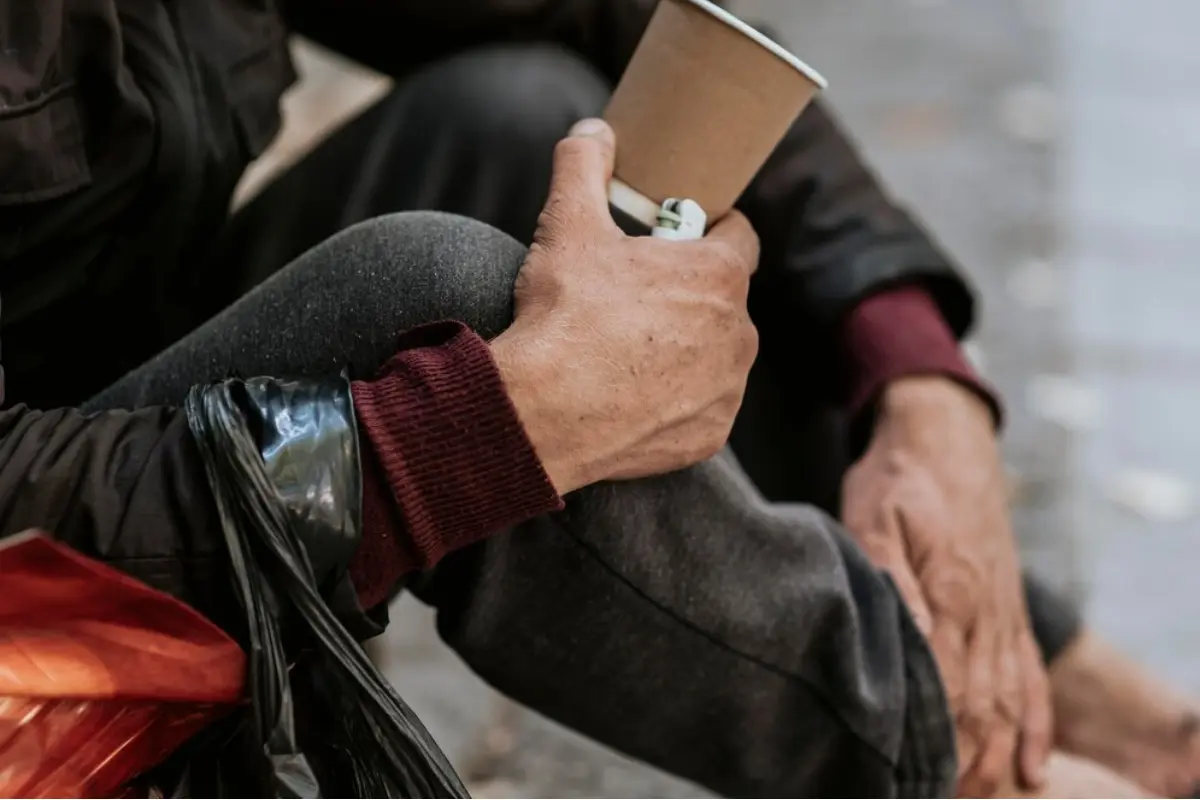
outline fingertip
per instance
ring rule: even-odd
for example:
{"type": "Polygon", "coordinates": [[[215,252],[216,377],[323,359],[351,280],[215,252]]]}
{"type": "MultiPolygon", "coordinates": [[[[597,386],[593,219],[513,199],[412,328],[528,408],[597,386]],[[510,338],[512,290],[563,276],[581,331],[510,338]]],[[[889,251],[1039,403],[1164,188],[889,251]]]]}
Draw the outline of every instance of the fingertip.
{"type": "Polygon", "coordinates": [[[552,204],[562,212],[576,219],[584,218],[618,231],[609,212],[608,201],[608,186],[613,174],[615,158],[615,134],[607,122],[597,118],[589,118],[577,122],[556,146],[548,207],[552,204]]]}
{"type": "Polygon", "coordinates": [[[987,796],[993,795],[1001,785],[1015,786],[1024,776],[1018,773],[1019,759],[1016,750],[1016,741],[1015,730],[1000,734],[990,742],[988,748],[979,760],[977,765],[983,792],[987,796]]]}
{"type": "Polygon", "coordinates": [[[575,123],[568,132],[568,137],[579,138],[588,138],[595,139],[608,146],[615,146],[615,133],[607,122],[599,118],[585,118],[575,123]]]}
{"type": "Polygon", "coordinates": [[[1037,789],[1045,782],[1046,763],[1049,757],[1052,744],[1050,734],[1038,731],[1029,734],[1022,748],[1021,765],[1022,778],[1027,787],[1037,789]]]}
{"type": "Polygon", "coordinates": [[[1033,757],[1028,757],[1027,761],[1031,762],[1023,765],[1023,777],[1027,787],[1031,789],[1039,789],[1045,783],[1045,766],[1041,759],[1033,757]]]}

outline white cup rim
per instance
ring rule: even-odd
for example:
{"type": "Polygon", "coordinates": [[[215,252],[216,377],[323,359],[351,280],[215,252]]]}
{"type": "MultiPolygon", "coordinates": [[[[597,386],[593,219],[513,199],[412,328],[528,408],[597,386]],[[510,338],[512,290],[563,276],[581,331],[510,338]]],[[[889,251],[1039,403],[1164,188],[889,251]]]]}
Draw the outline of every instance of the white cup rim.
{"type": "Polygon", "coordinates": [[[728,11],[707,0],[686,0],[754,41],[793,67],[823,91],[829,86],[827,80],[816,70],[782,46],[761,33],[728,11]]]}

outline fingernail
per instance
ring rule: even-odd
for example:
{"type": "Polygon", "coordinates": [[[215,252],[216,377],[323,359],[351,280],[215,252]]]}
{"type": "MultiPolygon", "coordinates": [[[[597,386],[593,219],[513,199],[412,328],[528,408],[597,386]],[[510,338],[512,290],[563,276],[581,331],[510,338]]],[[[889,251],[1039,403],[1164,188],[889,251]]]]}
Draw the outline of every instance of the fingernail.
{"type": "Polygon", "coordinates": [[[607,132],[609,125],[601,119],[595,118],[586,118],[574,124],[568,134],[573,137],[596,137],[603,136],[607,132]]]}

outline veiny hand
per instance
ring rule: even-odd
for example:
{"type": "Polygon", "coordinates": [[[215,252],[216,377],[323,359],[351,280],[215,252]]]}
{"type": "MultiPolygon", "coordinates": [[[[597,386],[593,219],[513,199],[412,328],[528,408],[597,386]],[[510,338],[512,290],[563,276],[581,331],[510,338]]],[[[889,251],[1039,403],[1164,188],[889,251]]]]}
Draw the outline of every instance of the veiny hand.
{"type": "Polygon", "coordinates": [[[600,120],[586,120],[557,146],[550,196],[516,287],[516,316],[512,327],[493,342],[492,349],[511,397],[550,478],[561,493],[604,479],[624,479],[668,472],[700,461],[716,453],[728,438],[757,349],[757,335],[746,310],[749,281],[758,259],[758,239],[746,219],[735,212],[722,219],[702,241],[683,242],[624,236],[611,217],[606,194],[616,147],[612,130],[600,120]]]}
{"type": "Polygon", "coordinates": [[[976,395],[946,378],[917,376],[892,383],[882,399],[879,419],[868,451],[848,473],[843,488],[843,521],[874,564],[890,573],[934,649],[956,719],[959,742],[961,796],[990,797],[1001,782],[1015,777],[1030,788],[1040,784],[1053,733],[1048,679],[1029,626],[1018,559],[1008,517],[1006,483],[989,409],[976,395]]]}

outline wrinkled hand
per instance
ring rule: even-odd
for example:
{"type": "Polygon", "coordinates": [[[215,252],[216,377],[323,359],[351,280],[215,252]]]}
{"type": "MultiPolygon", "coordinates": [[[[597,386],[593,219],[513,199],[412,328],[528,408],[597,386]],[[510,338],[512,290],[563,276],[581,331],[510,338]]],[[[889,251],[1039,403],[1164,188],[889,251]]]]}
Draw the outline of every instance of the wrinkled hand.
{"type": "Polygon", "coordinates": [[[606,196],[616,148],[613,131],[600,120],[588,120],[557,146],[549,198],[515,289],[516,315],[512,327],[491,344],[512,401],[550,478],[561,494],[600,480],[636,478],[666,472],[699,462],[717,452],[727,442],[759,341],[746,307],[750,278],[758,263],[758,238],[745,218],[734,211],[720,220],[701,241],[678,241],[625,236],[613,221],[606,196]]]}
{"type": "Polygon", "coordinates": [[[1039,784],[1053,738],[1048,679],[1029,626],[1018,559],[1008,517],[1006,484],[989,408],[969,390],[941,377],[914,377],[895,382],[886,389],[870,449],[847,475],[843,489],[843,521],[871,560],[891,575],[935,652],[957,723],[960,765],[960,795],[986,798],[1014,775],[1029,787],[1039,784]]]}

